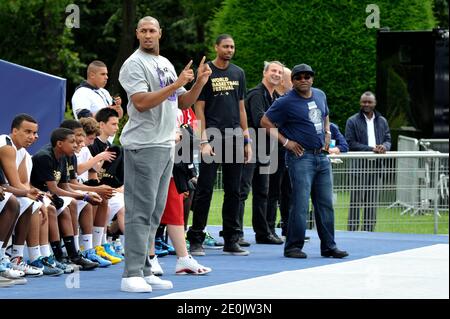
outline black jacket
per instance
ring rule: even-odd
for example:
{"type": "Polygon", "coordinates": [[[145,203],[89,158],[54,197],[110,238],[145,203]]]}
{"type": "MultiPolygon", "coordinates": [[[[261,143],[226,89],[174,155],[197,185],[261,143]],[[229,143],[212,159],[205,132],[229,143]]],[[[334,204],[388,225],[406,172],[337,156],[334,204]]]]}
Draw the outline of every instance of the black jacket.
{"type": "MultiPolygon", "coordinates": [[[[350,151],[372,151],[372,147],[368,146],[368,142],[367,125],[364,114],[361,110],[348,119],[346,125],[345,134],[345,138],[348,142],[350,151]]],[[[376,144],[379,145],[383,144],[387,152],[391,147],[391,138],[390,131],[387,120],[378,112],[374,110],[375,117],[374,124],[376,144]]]]}
{"type": "Polygon", "coordinates": [[[275,100],[280,96],[278,94],[275,90],[273,94],[273,100],[270,95],[263,83],[259,83],[257,86],[249,90],[245,99],[245,106],[247,115],[248,127],[255,128],[260,128],[260,121],[264,114],[275,100]]]}
{"type": "MultiPolygon", "coordinates": [[[[258,138],[258,128],[261,128],[260,122],[262,117],[272,104],[280,95],[275,91],[273,93],[273,97],[271,97],[269,92],[262,82],[255,87],[249,90],[246,97],[244,101],[247,115],[248,128],[254,128],[256,132],[256,136],[254,136],[254,142],[252,147],[256,156],[257,162],[260,162],[258,155],[257,147],[258,143],[257,136],[258,138]]],[[[266,155],[270,154],[271,147],[269,138],[268,134],[262,134],[266,140],[266,155]]]]}

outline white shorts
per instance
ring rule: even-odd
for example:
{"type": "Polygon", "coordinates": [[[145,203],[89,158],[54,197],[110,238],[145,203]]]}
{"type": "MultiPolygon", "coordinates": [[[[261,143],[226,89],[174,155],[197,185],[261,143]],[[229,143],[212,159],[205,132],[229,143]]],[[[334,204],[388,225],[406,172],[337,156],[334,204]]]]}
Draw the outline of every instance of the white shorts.
{"type": "Polygon", "coordinates": [[[62,207],[57,210],[57,216],[63,212],[63,210],[69,206],[72,200],[74,200],[75,199],[71,197],[61,196],[60,197],[62,200],[63,198],[64,203],[62,207]]]}
{"type": "Polygon", "coordinates": [[[5,192],[4,193],[5,197],[3,201],[0,201],[0,212],[1,214],[5,206],[12,194],[13,193],[5,192]]]}
{"type": "Polygon", "coordinates": [[[77,200],[77,218],[79,218],[81,211],[85,208],[88,203],[88,202],[81,200],[77,200]]]}
{"type": "Polygon", "coordinates": [[[47,206],[51,205],[52,202],[51,201],[47,196],[44,196],[43,199],[43,203],[45,207],[49,207],[47,206]]]}
{"type": "Polygon", "coordinates": [[[33,214],[38,211],[42,204],[41,202],[36,202],[27,197],[16,197],[17,201],[18,200],[20,208],[19,213],[19,217],[15,222],[13,234],[15,235],[15,229],[21,215],[31,206],[33,206],[32,210],[32,214],[33,214]],[[37,204],[35,207],[34,204],[37,204]],[[36,209],[34,208],[37,207],[36,209]]]}
{"type": "MultiPolygon", "coordinates": [[[[81,200],[77,200],[77,218],[79,218],[81,211],[85,208],[88,203],[88,202],[81,200]]],[[[76,192],[81,194],[85,194],[86,193],[80,190],[75,190],[76,192]]]]}
{"type": "Polygon", "coordinates": [[[35,212],[39,212],[40,214],[40,209],[44,204],[43,202],[39,201],[35,201],[33,204],[33,209],[32,207],[33,215],[35,212]]]}
{"type": "Polygon", "coordinates": [[[60,213],[68,206],[69,206],[72,200],[75,200],[77,204],[77,216],[78,218],[81,212],[85,207],[88,203],[88,202],[81,200],[77,200],[71,197],[62,196],[60,197],[64,200],[64,204],[57,212],[58,217],[60,213]]]}
{"type": "Polygon", "coordinates": [[[119,192],[116,192],[113,197],[109,199],[108,204],[109,209],[108,210],[108,223],[110,223],[119,210],[124,207],[124,194],[119,192]]]}
{"type": "Polygon", "coordinates": [[[34,201],[27,197],[16,197],[19,203],[20,207],[19,216],[21,216],[28,208],[36,203],[38,205],[36,209],[35,208],[34,206],[32,209],[32,213],[35,213],[40,207],[42,203],[34,201]]]}

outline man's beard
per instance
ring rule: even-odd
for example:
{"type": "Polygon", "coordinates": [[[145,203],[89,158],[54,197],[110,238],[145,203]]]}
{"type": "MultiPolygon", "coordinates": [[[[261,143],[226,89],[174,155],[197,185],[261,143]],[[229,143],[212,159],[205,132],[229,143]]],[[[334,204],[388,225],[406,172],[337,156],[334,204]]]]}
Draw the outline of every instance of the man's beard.
{"type": "Polygon", "coordinates": [[[159,53],[159,46],[156,46],[151,48],[147,48],[141,47],[141,48],[144,52],[155,55],[158,55],[159,53]]]}
{"type": "Polygon", "coordinates": [[[302,88],[299,86],[294,86],[295,91],[296,91],[301,95],[308,95],[311,89],[311,87],[306,88],[302,88]]]}

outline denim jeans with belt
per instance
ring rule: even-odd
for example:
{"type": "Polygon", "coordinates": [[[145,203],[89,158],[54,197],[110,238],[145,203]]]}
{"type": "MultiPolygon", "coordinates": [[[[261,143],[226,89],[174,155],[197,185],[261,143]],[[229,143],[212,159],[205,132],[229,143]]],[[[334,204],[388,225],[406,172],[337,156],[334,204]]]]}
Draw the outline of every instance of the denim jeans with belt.
{"type": "Polygon", "coordinates": [[[305,150],[304,154],[298,158],[293,152],[287,152],[286,159],[292,186],[291,205],[289,213],[289,218],[287,236],[285,246],[285,251],[288,251],[303,248],[309,204],[309,198],[311,197],[314,208],[315,220],[318,233],[321,243],[321,251],[337,248],[334,239],[334,212],[332,200],[332,185],[331,166],[330,161],[325,154],[317,151],[311,151],[305,150]]]}

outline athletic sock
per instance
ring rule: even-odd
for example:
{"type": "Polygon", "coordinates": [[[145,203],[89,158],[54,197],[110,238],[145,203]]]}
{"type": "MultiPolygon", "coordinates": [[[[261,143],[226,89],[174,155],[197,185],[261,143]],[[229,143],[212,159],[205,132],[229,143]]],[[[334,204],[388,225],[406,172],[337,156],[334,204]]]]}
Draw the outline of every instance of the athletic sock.
{"type": "Polygon", "coordinates": [[[74,236],[66,236],[68,237],[63,237],[63,241],[64,241],[68,256],[72,258],[78,255],[78,250],[77,252],[74,240],[74,236]]]}
{"type": "Polygon", "coordinates": [[[159,226],[156,231],[155,237],[158,238],[163,238],[166,225],[163,224],[159,226]]]}
{"type": "Polygon", "coordinates": [[[103,233],[102,238],[102,242],[101,243],[102,245],[107,243],[107,237],[106,233],[103,233]]]}
{"type": "MultiPolygon", "coordinates": [[[[39,258],[41,255],[40,246],[38,245],[39,246],[28,247],[28,253],[30,262],[32,262],[39,258]]],[[[44,257],[46,257],[45,255],[44,257]]]]}
{"type": "Polygon", "coordinates": [[[83,234],[82,236],[81,234],[81,239],[84,250],[85,251],[93,248],[93,235],[91,234],[83,234]]]}
{"type": "Polygon", "coordinates": [[[75,247],[77,251],[80,251],[79,239],[79,235],[74,235],[74,241],[75,247]]]}
{"type": "Polygon", "coordinates": [[[15,257],[18,256],[23,257],[24,245],[14,245],[13,243],[12,253],[11,257],[15,257]]]}
{"type": "Polygon", "coordinates": [[[104,231],[104,227],[100,227],[94,226],[93,229],[93,246],[96,247],[101,245],[103,233],[104,231]]]}
{"type": "Polygon", "coordinates": [[[50,245],[57,260],[59,260],[63,257],[63,253],[61,245],[61,241],[59,240],[57,241],[51,242],[50,245]]]}
{"type": "Polygon", "coordinates": [[[46,245],[41,245],[40,248],[41,255],[44,257],[48,257],[51,256],[51,252],[50,245],[48,244],[44,244],[46,245]]]}

